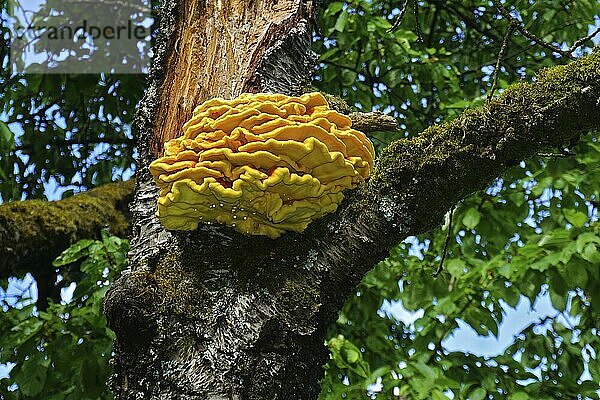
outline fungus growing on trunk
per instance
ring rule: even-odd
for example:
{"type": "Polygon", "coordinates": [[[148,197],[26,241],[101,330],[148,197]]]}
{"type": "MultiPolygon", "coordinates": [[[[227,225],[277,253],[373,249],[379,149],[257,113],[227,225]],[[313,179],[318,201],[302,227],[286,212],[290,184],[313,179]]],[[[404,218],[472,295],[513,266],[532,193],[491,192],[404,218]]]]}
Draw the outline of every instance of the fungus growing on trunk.
{"type": "Polygon", "coordinates": [[[264,235],[275,238],[287,231],[303,231],[311,221],[335,210],[343,198],[342,190],[351,188],[368,177],[373,167],[374,153],[373,145],[364,134],[351,128],[350,118],[330,109],[324,97],[318,93],[308,93],[296,98],[280,94],[244,94],[232,100],[210,99],[196,108],[191,119],[183,126],[183,136],[165,142],[164,156],[150,164],[150,170],[161,190],[157,215],[165,228],[173,230],[192,230],[197,228],[199,222],[226,224],[245,234],[264,235]]]}

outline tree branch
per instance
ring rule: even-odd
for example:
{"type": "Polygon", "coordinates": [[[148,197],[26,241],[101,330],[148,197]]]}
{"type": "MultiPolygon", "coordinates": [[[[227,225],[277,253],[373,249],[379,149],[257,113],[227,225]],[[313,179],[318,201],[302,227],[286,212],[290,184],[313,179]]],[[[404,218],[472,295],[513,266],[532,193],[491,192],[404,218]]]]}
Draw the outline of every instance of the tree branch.
{"type": "MultiPolygon", "coordinates": [[[[306,234],[320,244],[320,255],[333,270],[331,275],[344,279],[348,289],[352,288],[372,265],[386,256],[389,249],[408,236],[423,233],[439,225],[445,214],[456,202],[475,191],[483,189],[506,169],[544,150],[565,147],[586,132],[600,129],[600,50],[569,65],[540,71],[536,84],[514,84],[498,98],[479,108],[465,111],[460,117],[446,124],[432,126],[413,139],[401,139],[391,144],[378,159],[376,171],[370,181],[349,195],[336,214],[311,224],[306,234]]],[[[334,291],[339,294],[341,289],[337,286],[334,291]]]]}
{"type": "MultiPolygon", "coordinates": [[[[368,270],[389,255],[389,250],[408,236],[423,233],[439,225],[448,209],[470,193],[484,188],[508,168],[541,151],[563,147],[588,131],[600,129],[600,50],[566,66],[541,71],[535,83],[514,85],[480,108],[465,111],[460,117],[446,124],[432,126],[415,138],[397,140],[384,150],[369,181],[349,192],[337,212],[315,221],[302,233],[288,233],[276,240],[258,236],[248,237],[224,226],[204,225],[194,231],[166,232],[154,217],[157,189],[146,174],[140,174],[136,198],[137,226],[131,252],[131,267],[111,288],[104,302],[108,323],[117,335],[115,372],[111,387],[118,389],[117,398],[128,398],[131,393],[144,393],[149,397],[163,395],[166,387],[172,398],[184,393],[190,398],[223,398],[232,393],[242,393],[250,399],[277,398],[315,399],[318,393],[318,380],[327,355],[322,343],[341,306],[368,270]]],[[[151,157],[151,153],[142,152],[140,157],[151,157]]],[[[152,131],[150,123],[143,135],[152,131]]],[[[269,84],[260,90],[270,91],[269,84]]]]}
{"type": "Polygon", "coordinates": [[[560,54],[561,56],[574,59],[572,53],[589,40],[590,40],[600,32],[600,28],[598,28],[593,32],[591,34],[579,39],[570,47],[566,50],[561,49],[561,48],[543,40],[527,30],[518,19],[511,15],[510,11],[503,6],[499,0],[493,0],[493,3],[504,18],[516,27],[516,28],[524,37],[554,53],[560,54]]]}
{"type": "Polygon", "coordinates": [[[349,117],[352,121],[352,127],[365,133],[370,133],[380,131],[398,131],[398,122],[395,118],[380,111],[366,113],[360,112],[354,112],[349,114],[349,117]]]}
{"type": "Polygon", "coordinates": [[[49,202],[40,200],[30,200],[0,204],[0,277],[4,278],[30,272],[35,276],[55,275],[50,264],[68,246],[81,239],[90,239],[99,237],[101,230],[107,227],[114,235],[123,236],[127,234],[129,223],[129,203],[133,197],[134,180],[107,184],[86,192],[58,201],[49,202]]]}
{"type": "MultiPolygon", "coordinates": [[[[135,139],[125,138],[103,138],[85,139],[70,139],[56,140],[52,142],[52,146],[57,147],[67,147],[79,145],[86,146],[94,146],[100,144],[122,145],[126,145],[131,146],[135,145],[135,139]]],[[[35,147],[33,143],[28,143],[21,145],[15,146],[14,151],[32,151],[35,147]]]]}
{"type": "Polygon", "coordinates": [[[509,46],[511,36],[516,28],[516,22],[512,21],[509,26],[503,40],[497,59],[494,69],[493,79],[491,88],[489,93],[487,97],[487,101],[491,100],[497,87],[499,74],[501,66],[501,63],[505,56],[509,46]]]}

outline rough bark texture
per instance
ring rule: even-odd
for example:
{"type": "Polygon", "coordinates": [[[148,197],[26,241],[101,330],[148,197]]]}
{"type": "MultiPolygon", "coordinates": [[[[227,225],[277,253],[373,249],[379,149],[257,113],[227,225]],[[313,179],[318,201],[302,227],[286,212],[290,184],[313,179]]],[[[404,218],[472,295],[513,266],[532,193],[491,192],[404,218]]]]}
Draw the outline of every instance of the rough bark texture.
{"type": "Polygon", "coordinates": [[[393,132],[398,130],[398,121],[393,117],[385,114],[380,111],[366,113],[360,112],[353,112],[348,115],[352,121],[352,127],[365,133],[377,132],[378,131],[393,132]]]}
{"type": "Polygon", "coordinates": [[[164,1],[161,10],[161,29],[148,92],[136,120],[141,154],[133,214],[133,234],[130,269],[111,287],[105,302],[106,315],[117,336],[111,386],[118,399],[316,399],[327,353],[323,345],[327,328],[336,318],[338,309],[366,272],[406,236],[427,231],[440,223],[445,212],[459,199],[485,186],[508,167],[544,148],[562,147],[590,129],[600,128],[600,52],[568,66],[545,71],[534,85],[517,85],[483,108],[469,111],[449,124],[432,127],[413,140],[399,140],[388,147],[380,157],[372,179],[347,195],[337,212],[315,222],[302,234],[289,233],[276,240],[245,236],[225,227],[204,226],[192,232],[164,232],[154,217],[157,191],[147,171],[148,163],[156,154],[158,142],[173,136],[198,102],[209,96],[233,96],[244,90],[294,93],[311,68],[308,23],[312,8],[309,2],[247,2],[247,9],[234,2],[204,2],[194,5],[164,1]],[[252,51],[246,46],[228,48],[233,51],[251,51],[247,59],[236,54],[211,58],[209,67],[196,63],[197,57],[175,55],[178,49],[206,51],[198,42],[207,28],[192,21],[217,24],[226,32],[240,22],[230,17],[216,21],[203,13],[231,16],[234,9],[240,15],[249,15],[250,10],[262,10],[262,17],[249,21],[252,32],[265,32],[252,51]],[[178,81],[195,83],[173,86],[174,68],[178,81]],[[206,67],[220,76],[197,74],[206,67]],[[268,16],[268,12],[280,16],[278,24],[268,16]],[[189,7],[195,8],[194,18],[188,16],[189,7]],[[292,14],[281,17],[279,9],[292,14]]]}
{"type": "Polygon", "coordinates": [[[7,278],[11,276],[21,276],[28,272],[32,273],[38,282],[39,298],[38,307],[44,308],[46,297],[52,295],[51,291],[56,280],[54,269],[51,264],[58,255],[70,245],[79,240],[100,237],[101,229],[108,229],[113,234],[124,237],[128,234],[129,218],[129,204],[133,198],[134,181],[133,180],[104,185],[93,190],[73,196],[63,200],[50,202],[35,200],[0,204],[0,278],[7,278]]]}
{"type": "Polygon", "coordinates": [[[217,399],[314,398],[318,392],[318,382],[327,354],[322,344],[311,335],[315,327],[296,327],[293,313],[282,319],[279,315],[281,306],[299,304],[292,297],[312,296],[293,286],[287,288],[289,294],[276,300],[271,293],[258,287],[247,287],[258,259],[268,267],[264,252],[254,253],[256,243],[268,244],[269,239],[244,238],[218,228],[205,232],[178,233],[164,231],[154,216],[158,192],[147,171],[147,165],[158,153],[163,141],[175,136],[196,105],[204,99],[215,96],[234,97],[244,91],[270,91],[298,95],[306,85],[316,59],[310,48],[310,21],[312,17],[312,1],[202,2],[195,4],[163,2],[160,14],[162,19],[148,91],[136,118],[141,157],[138,163],[137,186],[133,209],[133,232],[130,268],[113,287],[105,302],[105,310],[110,324],[119,336],[114,346],[117,352],[112,386],[117,398],[190,399],[217,399]],[[226,257],[222,245],[235,241],[244,245],[226,257]],[[212,46],[204,42],[203,33],[193,34],[199,29],[209,37],[212,30],[219,35],[212,46]],[[186,54],[214,54],[206,60],[186,54]],[[233,35],[237,40],[229,47],[224,42],[233,35]],[[189,17],[202,23],[186,23],[189,17]],[[203,68],[211,71],[198,74],[203,68]]]}
{"type": "Polygon", "coordinates": [[[175,11],[179,12],[171,27],[174,32],[168,39],[173,42],[166,57],[168,67],[164,72],[165,78],[160,90],[168,94],[160,98],[156,115],[156,129],[151,138],[151,151],[155,157],[162,152],[162,145],[166,141],[180,135],[180,129],[195,107],[204,100],[211,97],[233,98],[243,92],[257,92],[268,88],[274,91],[299,91],[307,76],[287,72],[300,72],[293,69],[312,66],[311,54],[303,51],[310,43],[306,19],[312,12],[312,2],[297,1],[238,0],[214,1],[180,0],[175,11]],[[286,65],[285,58],[295,62],[286,65]]]}

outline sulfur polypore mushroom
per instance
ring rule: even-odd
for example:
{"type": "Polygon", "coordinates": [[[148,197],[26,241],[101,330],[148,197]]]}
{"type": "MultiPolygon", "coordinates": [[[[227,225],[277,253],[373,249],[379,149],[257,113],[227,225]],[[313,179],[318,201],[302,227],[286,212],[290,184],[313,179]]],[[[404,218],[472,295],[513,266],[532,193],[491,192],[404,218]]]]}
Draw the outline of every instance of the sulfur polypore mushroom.
{"type": "Polygon", "coordinates": [[[350,118],[330,109],[324,97],[318,93],[309,93],[298,97],[291,97],[280,94],[244,94],[232,100],[216,98],[206,101],[195,109],[192,117],[183,127],[183,136],[165,142],[164,156],[151,163],[150,170],[161,190],[157,214],[164,227],[171,230],[192,230],[197,228],[199,222],[226,224],[245,234],[264,235],[275,238],[287,231],[303,231],[310,222],[336,209],[343,198],[343,190],[353,187],[368,176],[373,167],[374,153],[373,145],[364,134],[351,128],[350,118]]]}

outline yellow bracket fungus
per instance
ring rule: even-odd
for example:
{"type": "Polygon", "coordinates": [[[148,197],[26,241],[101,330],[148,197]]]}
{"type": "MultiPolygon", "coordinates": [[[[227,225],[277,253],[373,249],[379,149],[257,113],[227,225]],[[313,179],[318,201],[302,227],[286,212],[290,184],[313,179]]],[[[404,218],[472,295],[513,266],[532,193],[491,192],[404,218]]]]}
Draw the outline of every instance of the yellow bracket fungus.
{"type": "Polygon", "coordinates": [[[216,98],[206,101],[195,109],[192,117],[183,127],[183,136],[165,142],[164,156],[151,163],[150,170],[161,190],[157,214],[164,227],[171,230],[195,230],[200,222],[226,224],[245,234],[264,235],[275,238],[287,231],[303,231],[311,221],[335,210],[343,198],[342,190],[351,188],[368,177],[373,167],[374,149],[369,139],[362,133],[351,128],[351,119],[331,109],[320,93],[309,93],[298,97],[291,97],[280,94],[244,94],[232,100],[216,98]]]}

